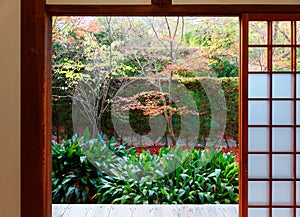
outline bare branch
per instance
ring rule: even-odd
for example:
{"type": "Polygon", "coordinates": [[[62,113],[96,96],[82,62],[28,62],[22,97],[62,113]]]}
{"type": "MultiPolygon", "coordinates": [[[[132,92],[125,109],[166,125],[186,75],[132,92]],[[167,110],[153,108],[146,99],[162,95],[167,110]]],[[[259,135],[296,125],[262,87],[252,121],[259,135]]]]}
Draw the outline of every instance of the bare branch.
{"type": "Polygon", "coordinates": [[[157,39],[165,48],[169,53],[170,51],[163,41],[162,41],[158,35],[158,34],[153,23],[152,22],[148,17],[147,19],[157,39]]]}

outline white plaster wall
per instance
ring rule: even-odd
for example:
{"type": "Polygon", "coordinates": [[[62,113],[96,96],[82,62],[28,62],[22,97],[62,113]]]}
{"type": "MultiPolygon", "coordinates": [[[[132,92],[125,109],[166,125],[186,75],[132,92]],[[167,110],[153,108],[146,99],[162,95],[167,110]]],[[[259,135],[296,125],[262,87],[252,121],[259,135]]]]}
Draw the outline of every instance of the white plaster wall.
{"type": "Polygon", "coordinates": [[[0,217],[15,217],[20,216],[20,0],[0,0],[0,217]]]}

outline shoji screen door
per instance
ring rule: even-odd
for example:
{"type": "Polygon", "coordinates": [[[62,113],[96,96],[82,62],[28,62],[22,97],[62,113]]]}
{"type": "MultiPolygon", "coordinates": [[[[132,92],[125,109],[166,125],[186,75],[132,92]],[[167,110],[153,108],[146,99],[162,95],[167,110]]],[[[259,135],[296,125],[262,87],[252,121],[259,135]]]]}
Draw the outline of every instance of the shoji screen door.
{"type": "Polygon", "coordinates": [[[241,28],[241,48],[242,52],[241,63],[241,116],[242,132],[241,139],[243,152],[242,157],[244,161],[241,171],[241,193],[248,196],[242,198],[241,204],[243,216],[254,217],[300,217],[300,15],[264,14],[247,14],[242,17],[241,28]]]}

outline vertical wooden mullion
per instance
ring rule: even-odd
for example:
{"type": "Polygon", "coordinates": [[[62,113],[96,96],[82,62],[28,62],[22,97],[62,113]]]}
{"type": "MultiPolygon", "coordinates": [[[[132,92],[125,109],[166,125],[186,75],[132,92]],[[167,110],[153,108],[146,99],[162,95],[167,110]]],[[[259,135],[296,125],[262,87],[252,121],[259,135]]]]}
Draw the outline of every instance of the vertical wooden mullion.
{"type": "Polygon", "coordinates": [[[293,118],[294,122],[293,123],[293,177],[293,217],[296,217],[296,45],[296,21],[292,21],[291,30],[291,56],[291,67],[293,78],[293,118]]]}
{"type": "Polygon", "coordinates": [[[151,5],[161,7],[168,5],[172,5],[172,0],[151,0],[151,5]]]}
{"type": "Polygon", "coordinates": [[[159,0],[151,0],[151,5],[154,5],[159,6],[161,1],[159,0]]]}
{"type": "Polygon", "coordinates": [[[160,0],[162,5],[172,5],[172,0],[160,0]]]}
{"type": "Polygon", "coordinates": [[[21,217],[51,217],[51,206],[52,202],[51,185],[51,170],[52,166],[51,162],[52,158],[51,153],[51,130],[52,126],[51,119],[52,106],[51,99],[51,18],[47,13],[45,9],[46,5],[45,0],[21,0],[21,217]]]}
{"type": "Polygon", "coordinates": [[[248,217],[248,42],[249,44],[248,35],[248,18],[249,20],[248,14],[242,14],[240,22],[240,68],[239,91],[239,142],[240,146],[239,157],[241,165],[239,167],[239,198],[240,196],[239,203],[239,217],[248,217]]]}
{"type": "Polygon", "coordinates": [[[267,42],[268,47],[267,60],[267,64],[268,70],[270,77],[270,93],[269,104],[270,102],[269,109],[269,158],[269,217],[272,217],[272,187],[273,189],[272,182],[272,157],[272,153],[273,133],[272,129],[273,121],[273,111],[272,113],[273,107],[272,101],[273,95],[272,91],[273,87],[273,73],[272,62],[273,48],[272,43],[273,45],[272,28],[272,21],[268,20],[268,26],[267,35],[268,33],[267,42]]]}

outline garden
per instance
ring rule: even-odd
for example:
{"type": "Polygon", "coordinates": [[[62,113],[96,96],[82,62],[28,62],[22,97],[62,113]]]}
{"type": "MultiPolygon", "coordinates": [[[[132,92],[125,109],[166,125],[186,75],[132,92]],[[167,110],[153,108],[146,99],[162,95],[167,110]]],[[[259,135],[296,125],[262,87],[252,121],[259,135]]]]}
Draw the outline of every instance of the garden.
{"type": "MultiPolygon", "coordinates": [[[[52,195],[53,203],[148,204],[238,204],[238,86],[239,24],[238,18],[225,17],[62,17],[53,17],[52,90],[52,130],[52,195]]],[[[255,52],[250,55],[261,55],[255,52]]]]}

